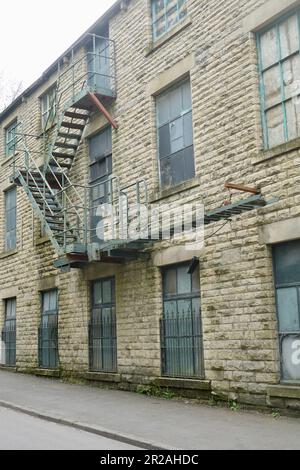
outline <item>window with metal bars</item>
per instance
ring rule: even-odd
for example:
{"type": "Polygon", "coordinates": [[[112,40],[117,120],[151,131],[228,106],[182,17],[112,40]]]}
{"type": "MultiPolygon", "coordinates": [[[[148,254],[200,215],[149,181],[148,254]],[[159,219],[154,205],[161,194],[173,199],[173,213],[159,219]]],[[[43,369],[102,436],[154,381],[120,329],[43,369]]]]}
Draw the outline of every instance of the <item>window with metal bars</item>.
{"type": "Polygon", "coordinates": [[[95,280],[92,285],[92,309],[91,318],[89,326],[89,349],[90,371],[113,372],[117,372],[117,339],[116,324],[115,301],[115,282],[114,278],[95,280]]]}
{"type": "Polygon", "coordinates": [[[8,367],[14,367],[16,364],[16,298],[5,299],[5,314],[4,323],[2,331],[2,340],[1,363],[8,367]]]}
{"type": "Polygon", "coordinates": [[[275,245],[273,248],[274,270],[279,333],[280,345],[282,379],[292,381],[300,381],[300,240],[275,245]]]}
{"type": "Polygon", "coordinates": [[[41,302],[42,306],[41,313],[41,320],[39,328],[39,367],[47,369],[54,369],[58,367],[58,289],[53,289],[41,293],[41,302]]]}
{"type": "Polygon", "coordinates": [[[270,148],[296,138],[300,136],[300,9],[286,15],[264,29],[257,34],[257,39],[259,62],[260,88],[264,142],[265,148],[270,148]]]}
{"type": "Polygon", "coordinates": [[[156,40],[172,29],[177,23],[184,19],[187,15],[187,4],[186,0],[152,0],[152,13],[153,35],[153,39],[156,40]]]}
{"type": "Polygon", "coordinates": [[[193,273],[189,274],[189,264],[181,264],[165,268],[163,271],[163,295],[164,305],[163,316],[161,320],[161,341],[162,373],[164,376],[181,377],[195,377],[202,378],[204,373],[203,360],[202,331],[201,318],[200,285],[199,265],[195,268],[193,273]]]}

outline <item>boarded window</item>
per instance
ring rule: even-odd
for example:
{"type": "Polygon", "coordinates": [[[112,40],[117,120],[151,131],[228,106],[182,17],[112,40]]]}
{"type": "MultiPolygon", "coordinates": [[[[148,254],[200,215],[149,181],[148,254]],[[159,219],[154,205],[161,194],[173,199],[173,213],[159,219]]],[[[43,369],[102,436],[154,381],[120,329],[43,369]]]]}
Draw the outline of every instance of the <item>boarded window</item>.
{"type": "Polygon", "coordinates": [[[173,28],[176,24],[187,16],[187,4],[186,0],[152,0],[152,13],[153,29],[153,33],[154,41],[173,28]]]}
{"type": "Polygon", "coordinates": [[[190,179],[195,176],[193,138],[192,109],[190,82],[187,81],[161,95],[157,99],[158,143],[161,185],[164,187],[169,187],[190,179]]]}
{"type": "Polygon", "coordinates": [[[17,199],[16,201],[17,192],[16,187],[12,189],[5,192],[5,249],[8,251],[12,250],[16,248],[16,228],[17,206],[17,199]]]}
{"type": "Polygon", "coordinates": [[[270,148],[283,143],[300,136],[300,40],[299,36],[300,26],[300,9],[299,11],[279,20],[276,24],[258,34],[259,65],[262,111],[262,115],[265,147],[270,148]]]}
{"type": "Polygon", "coordinates": [[[278,320],[282,370],[282,376],[284,380],[300,380],[300,240],[281,244],[274,247],[274,266],[278,320]]]}

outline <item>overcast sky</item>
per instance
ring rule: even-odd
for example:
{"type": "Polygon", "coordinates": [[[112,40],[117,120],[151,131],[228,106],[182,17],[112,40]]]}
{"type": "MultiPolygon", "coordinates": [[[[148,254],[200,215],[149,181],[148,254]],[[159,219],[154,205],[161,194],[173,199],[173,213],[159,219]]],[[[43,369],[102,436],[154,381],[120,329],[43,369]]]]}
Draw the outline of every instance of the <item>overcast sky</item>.
{"type": "Polygon", "coordinates": [[[45,2],[37,0],[10,0],[1,3],[0,35],[0,72],[4,72],[7,80],[23,82],[23,89],[29,86],[53,62],[116,1],[114,0],[49,0],[45,2]]]}

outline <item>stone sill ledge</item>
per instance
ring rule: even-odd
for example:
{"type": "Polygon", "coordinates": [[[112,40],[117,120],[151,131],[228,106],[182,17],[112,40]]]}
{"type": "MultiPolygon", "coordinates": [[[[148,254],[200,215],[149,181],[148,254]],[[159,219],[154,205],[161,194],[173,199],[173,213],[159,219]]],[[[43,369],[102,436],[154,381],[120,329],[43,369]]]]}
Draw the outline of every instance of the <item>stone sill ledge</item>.
{"type": "Polygon", "coordinates": [[[211,382],[207,380],[195,379],[184,379],[164,377],[159,378],[155,380],[155,385],[172,388],[176,388],[194,390],[201,390],[210,391],[211,389],[211,382]]]}
{"type": "Polygon", "coordinates": [[[18,253],[18,252],[17,248],[16,250],[7,251],[7,252],[0,253],[0,259],[4,259],[12,256],[18,253]]]}
{"type": "Polygon", "coordinates": [[[33,370],[34,375],[39,376],[52,377],[59,378],[60,376],[61,375],[59,370],[55,369],[42,369],[38,368],[33,370]]]}
{"type": "Polygon", "coordinates": [[[282,156],[296,150],[300,149],[300,138],[297,138],[290,141],[280,145],[268,150],[264,150],[259,153],[252,162],[253,165],[259,164],[280,156],[282,156]]]}
{"type": "Polygon", "coordinates": [[[299,381],[299,385],[295,386],[296,385],[291,385],[283,384],[271,386],[267,388],[267,393],[269,397],[285,398],[289,398],[300,399],[300,383],[299,381]]]}
{"type": "Polygon", "coordinates": [[[39,246],[47,243],[51,241],[50,240],[48,236],[44,236],[46,237],[42,237],[37,240],[35,244],[37,246],[39,246]]]}
{"type": "Polygon", "coordinates": [[[183,30],[192,24],[192,20],[190,15],[189,15],[172,28],[172,30],[166,33],[160,38],[154,42],[149,43],[149,44],[145,51],[145,57],[147,57],[154,52],[159,48],[162,46],[172,38],[178,34],[183,30]]]}
{"type": "Polygon", "coordinates": [[[0,364],[0,370],[10,372],[17,372],[17,367],[15,366],[9,367],[11,366],[7,366],[0,364]]]}
{"type": "Polygon", "coordinates": [[[121,381],[121,375],[117,373],[88,372],[87,373],[81,374],[81,377],[87,380],[94,381],[103,382],[107,382],[120,383],[121,381]]]}
{"type": "Polygon", "coordinates": [[[150,196],[150,203],[153,203],[180,193],[194,188],[199,186],[200,184],[200,177],[196,177],[192,179],[175,186],[171,187],[167,189],[163,189],[154,191],[150,196]]]}

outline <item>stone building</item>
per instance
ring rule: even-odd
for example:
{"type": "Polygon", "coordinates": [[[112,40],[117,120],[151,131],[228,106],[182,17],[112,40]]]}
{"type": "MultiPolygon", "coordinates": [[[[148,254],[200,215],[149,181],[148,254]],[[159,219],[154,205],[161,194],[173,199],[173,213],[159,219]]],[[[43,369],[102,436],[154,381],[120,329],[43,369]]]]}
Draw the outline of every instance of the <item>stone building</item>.
{"type": "MultiPolygon", "coordinates": [[[[244,404],[299,410],[300,402],[300,81],[300,2],[289,0],[123,0],[117,2],[31,86],[0,114],[0,246],[0,321],[2,330],[2,367],[36,374],[76,378],[125,389],[163,387],[208,399],[235,400],[244,404]],[[187,249],[185,238],[175,237],[153,240],[145,234],[135,238],[112,233],[104,241],[99,234],[107,217],[101,213],[104,203],[111,203],[120,217],[133,204],[176,208],[198,203],[205,206],[205,242],[202,248],[187,249]]],[[[138,211],[131,222],[145,222],[138,211]]]]}

